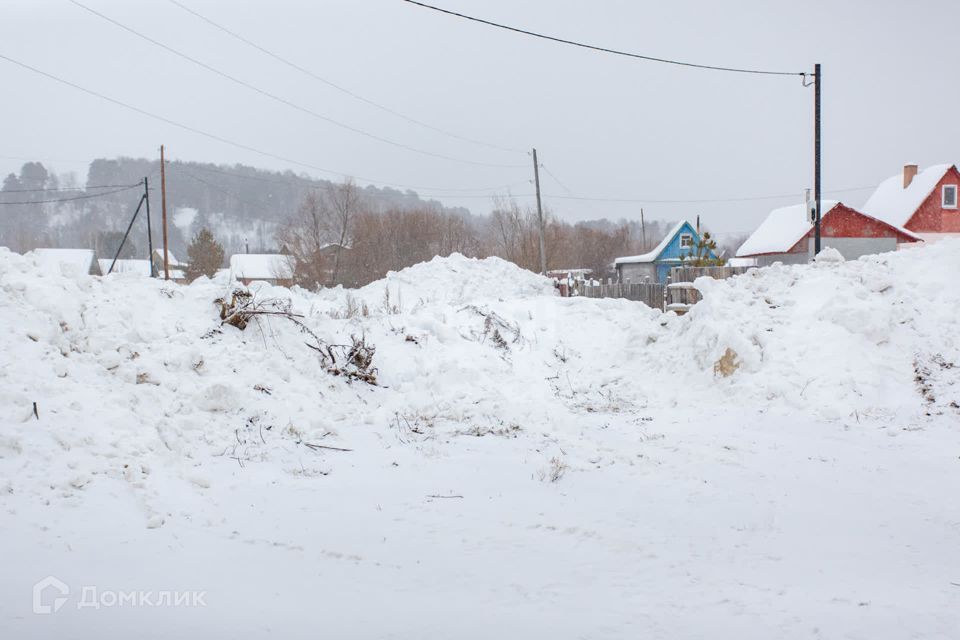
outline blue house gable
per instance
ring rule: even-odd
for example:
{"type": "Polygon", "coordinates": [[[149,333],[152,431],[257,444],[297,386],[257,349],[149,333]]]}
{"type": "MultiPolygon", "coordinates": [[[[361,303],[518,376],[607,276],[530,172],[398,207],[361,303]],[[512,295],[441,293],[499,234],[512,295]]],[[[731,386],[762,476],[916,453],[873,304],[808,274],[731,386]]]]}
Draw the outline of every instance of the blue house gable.
{"type": "MultiPolygon", "coordinates": [[[[681,266],[681,256],[686,257],[695,253],[700,237],[694,226],[687,221],[680,221],[666,236],[654,250],[642,255],[617,258],[615,262],[621,282],[631,281],[638,282],[649,280],[665,284],[671,267],[681,266]]],[[[712,250],[707,257],[716,258],[712,250]]]]}

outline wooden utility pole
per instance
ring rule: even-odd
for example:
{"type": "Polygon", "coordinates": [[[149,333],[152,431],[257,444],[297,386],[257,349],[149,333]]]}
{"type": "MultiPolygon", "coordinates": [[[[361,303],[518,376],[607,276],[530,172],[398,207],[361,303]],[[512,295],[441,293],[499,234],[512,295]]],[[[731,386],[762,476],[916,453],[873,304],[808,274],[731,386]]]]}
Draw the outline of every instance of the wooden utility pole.
{"type": "Polygon", "coordinates": [[[539,168],[537,156],[537,151],[534,147],[532,151],[534,171],[539,232],[539,247],[540,269],[542,275],[546,275],[546,259],[544,245],[544,227],[541,198],[539,174],[539,168]]]}
{"type": "Polygon", "coordinates": [[[641,225],[642,239],[642,251],[645,252],[647,247],[647,242],[646,238],[645,229],[644,212],[642,207],[640,210],[641,225]]]}
{"type": "Polygon", "coordinates": [[[162,226],[163,248],[163,257],[164,279],[169,281],[168,250],[167,215],[166,203],[165,170],[164,146],[161,145],[160,150],[161,195],[162,207],[162,226]]]}

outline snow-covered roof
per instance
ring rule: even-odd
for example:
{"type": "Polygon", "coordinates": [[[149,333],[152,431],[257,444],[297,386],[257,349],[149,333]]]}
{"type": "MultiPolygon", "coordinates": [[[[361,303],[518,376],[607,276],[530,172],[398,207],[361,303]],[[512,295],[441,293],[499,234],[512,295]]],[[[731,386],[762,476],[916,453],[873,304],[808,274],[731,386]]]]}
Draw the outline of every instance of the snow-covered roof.
{"type": "MultiPolygon", "coordinates": [[[[150,261],[143,259],[118,259],[114,265],[112,273],[133,273],[147,277],[151,276],[150,261]]],[[[98,259],[100,270],[103,275],[107,275],[110,270],[111,264],[113,262],[112,258],[98,259]]]]}
{"type": "MultiPolygon", "coordinates": [[[[787,252],[814,227],[810,219],[806,204],[799,204],[772,210],[766,218],[737,251],[736,257],[744,257],[765,254],[787,252]]],[[[837,205],[837,201],[821,200],[822,209],[821,216],[824,216],[837,205]]]]}
{"type": "Polygon", "coordinates": [[[688,222],[685,220],[680,220],[675,226],[654,249],[644,254],[634,256],[620,257],[615,259],[615,264],[649,263],[655,261],[658,256],[663,252],[672,240],[688,222]]]}
{"type": "Polygon", "coordinates": [[[240,279],[261,280],[288,279],[292,278],[293,270],[293,261],[291,256],[279,254],[235,254],[230,257],[230,270],[234,278],[240,279]]]}
{"type": "MultiPolygon", "coordinates": [[[[167,261],[170,268],[177,266],[177,267],[182,266],[180,262],[176,259],[173,253],[168,249],[167,254],[167,261]]],[[[155,248],[154,251],[154,255],[157,260],[159,260],[159,265],[163,263],[163,248],[155,248]]]]}
{"type": "Polygon", "coordinates": [[[95,263],[95,254],[93,250],[84,249],[38,248],[27,254],[33,256],[40,266],[61,270],[66,269],[73,272],[86,274],[90,273],[93,266],[100,266],[95,263]]]}
{"type": "Polygon", "coordinates": [[[929,166],[915,176],[907,188],[903,188],[903,174],[899,173],[883,181],[862,208],[862,211],[874,217],[897,227],[903,227],[921,204],[930,194],[947,171],[953,166],[948,164],[929,166]]]}

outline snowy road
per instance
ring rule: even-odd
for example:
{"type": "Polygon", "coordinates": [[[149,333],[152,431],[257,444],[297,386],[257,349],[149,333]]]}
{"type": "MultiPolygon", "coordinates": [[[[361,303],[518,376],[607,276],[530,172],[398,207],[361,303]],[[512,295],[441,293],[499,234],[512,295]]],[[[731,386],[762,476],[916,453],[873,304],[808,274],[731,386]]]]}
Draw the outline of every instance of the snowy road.
{"type": "Polygon", "coordinates": [[[698,416],[659,415],[641,425],[614,421],[603,435],[563,442],[563,448],[591,447],[594,465],[566,473],[557,483],[542,482],[535,472],[559,445],[544,439],[539,452],[523,439],[461,437],[456,443],[399,444],[369,438],[353,452],[323,454],[343,460],[329,477],[291,479],[268,467],[226,460],[207,470],[208,489],[164,471],[153,478],[153,495],[139,495],[136,487],[95,487],[68,508],[22,503],[0,515],[6,555],[0,628],[4,637],[168,637],[175,635],[401,638],[510,636],[580,638],[610,637],[953,638],[960,623],[960,515],[954,487],[943,480],[959,473],[960,433],[945,421],[914,432],[891,425],[823,424],[730,412],[704,426],[698,416]],[[205,591],[205,607],[77,607],[83,585],[103,591],[205,591]],[[57,614],[44,616],[31,613],[31,585],[50,573],[72,586],[71,598],[57,614]],[[143,501],[161,500],[179,511],[160,529],[143,528],[143,501]]]}

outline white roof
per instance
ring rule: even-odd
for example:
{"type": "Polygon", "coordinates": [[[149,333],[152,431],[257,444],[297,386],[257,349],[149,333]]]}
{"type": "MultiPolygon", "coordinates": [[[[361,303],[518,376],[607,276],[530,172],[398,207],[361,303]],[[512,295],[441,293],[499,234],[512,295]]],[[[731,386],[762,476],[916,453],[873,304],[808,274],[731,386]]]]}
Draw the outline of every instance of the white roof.
{"type": "Polygon", "coordinates": [[[903,227],[933,190],[936,185],[952,165],[948,164],[929,166],[914,177],[909,186],[904,190],[902,172],[883,181],[862,208],[862,211],[874,217],[897,227],[903,227]]]}
{"type": "MultiPolygon", "coordinates": [[[[177,260],[172,252],[168,250],[167,253],[167,259],[168,267],[181,266],[181,263],[177,260]]],[[[154,253],[155,257],[159,260],[161,265],[163,260],[163,248],[155,248],[154,253]]]]}
{"type": "Polygon", "coordinates": [[[615,264],[636,263],[648,263],[652,262],[662,253],[673,238],[687,222],[686,220],[681,220],[674,227],[653,250],[641,255],[615,258],[615,264]]]}
{"type": "MultiPolygon", "coordinates": [[[[737,251],[736,256],[743,257],[763,254],[787,252],[804,236],[813,228],[809,215],[806,204],[799,204],[772,210],[766,218],[737,251]]],[[[821,200],[821,216],[825,216],[838,202],[821,200]]]]}
{"type": "Polygon", "coordinates": [[[230,257],[230,270],[234,278],[239,279],[263,280],[284,279],[291,279],[293,272],[293,260],[291,256],[279,254],[235,254],[230,257]]]}
{"type": "Polygon", "coordinates": [[[66,269],[73,272],[88,274],[94,264],[95,254],[93,250],[83,249],[37,248],[28,254],[34,257],[38,265],[45,268],[66,269]]]}
{"type": "MultiPolygon", "coordinates": [[[[151,274],[150,261],[143,259],[118,259],[113,268],[113,273],[137,273],[135,274],[149,277],[151,274]]],[[[112,258],[98,259],[100,270],[103,275],[107,275],[110,269],[111,263],[113,262],[112,258]]]]}

